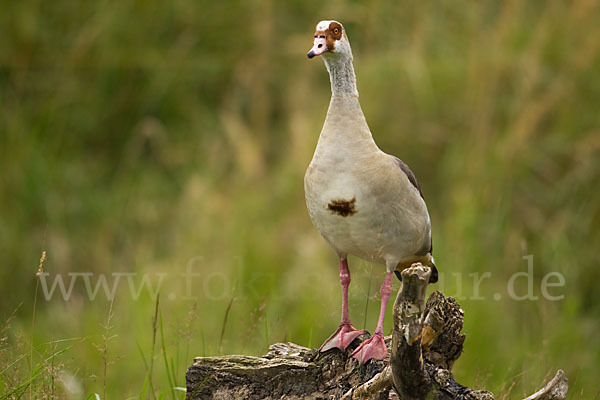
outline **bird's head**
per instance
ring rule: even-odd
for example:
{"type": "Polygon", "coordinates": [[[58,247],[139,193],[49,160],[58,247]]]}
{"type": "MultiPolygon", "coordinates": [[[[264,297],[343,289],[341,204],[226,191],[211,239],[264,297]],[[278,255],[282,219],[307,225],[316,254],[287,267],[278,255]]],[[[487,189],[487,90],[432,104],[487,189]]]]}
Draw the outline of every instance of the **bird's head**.
{"type": "Polygon", "coordinates": [[[344,28],[339,22],[331,20],[322,20],[316,26],[314,37],[313,46],[307,54],[308,58],[312,58],[319,55],[329,56],[330,55],[337,55],[346,56],[351,58],[352,54],[348,38],[344,28]]]}

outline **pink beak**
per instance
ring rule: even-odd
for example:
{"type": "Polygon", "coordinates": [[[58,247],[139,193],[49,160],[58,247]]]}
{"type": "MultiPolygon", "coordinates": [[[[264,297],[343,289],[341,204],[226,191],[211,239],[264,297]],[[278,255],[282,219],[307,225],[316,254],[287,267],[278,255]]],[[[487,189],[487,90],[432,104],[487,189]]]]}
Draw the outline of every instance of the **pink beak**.
{"type": "Polygon", "coordinates": [[[315,56],[317,56],[322,54],[328,50],[326,39],[325,35],[318,35],[317,37],[316,35],[313,44],[313,46],[309,52],[307,54],[308,58],[312,58],[315,56]]]}

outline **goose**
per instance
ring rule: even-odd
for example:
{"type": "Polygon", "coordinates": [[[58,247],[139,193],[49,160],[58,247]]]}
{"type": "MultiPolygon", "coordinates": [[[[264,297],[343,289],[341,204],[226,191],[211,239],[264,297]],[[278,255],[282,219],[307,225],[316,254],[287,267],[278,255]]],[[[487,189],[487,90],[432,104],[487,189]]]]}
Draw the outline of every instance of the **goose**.
{"type": "Polygon", "coordinates": [[[307,54],[309,59],[321,56],[329,73],[332,95],[324,124],[312,159],[307,169],[304,180],[306,205],[313,224],[335,252],[339,261],[339,275],[342,292],[342,314],[340,326],[320,347],[321,353],[337,347],[343,351],[359,336],[366,332],[353,328],[348,311],[348,288],[351,281],[347,258],[350,254],[372,263],[386,264],[386,275],[380,289],[381,305],[377,325],[373,335],[358,346],[351,356],[363,364],[372,359],[382,360],[388,351],[384,342],[383,325],[387,304],[391,293],[393,272],[401,280],[400,271],[418,262],[431,268],[430,282],[437,282],[438,274],[432,255],[431,223],[423,194],[414,174],[403,161],[380,150],[373,138],[360,105],[353,65],[353,56],[347,34],[341,23],[333,20],[326,20],[318,22],[314,35],[313,46],[307,54]]]}

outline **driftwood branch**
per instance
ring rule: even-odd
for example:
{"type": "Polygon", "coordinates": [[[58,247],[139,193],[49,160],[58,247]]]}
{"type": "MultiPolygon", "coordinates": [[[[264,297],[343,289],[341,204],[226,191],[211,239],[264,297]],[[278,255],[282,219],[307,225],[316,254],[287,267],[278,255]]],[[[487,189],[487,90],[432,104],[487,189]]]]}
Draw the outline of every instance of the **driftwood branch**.
{"type": "MultiPolygon", "coordinates": [[[[271,346],[268,353],[261,357],[240,356],[198,357],[186,374],[187,399],[345,399],[392,399],[483,400],[494,399],[490,392],[470,389],[456,382],[451,371],[453,365],[462,352],[465,336],[462,332],[464,314],[457,301],[436,291],[425,301],[430,269],[416,264],[402,272],[403,284],[394,304],[394,327],[392,337],[386,337],[386,343],[392,352],[383,361],[370,360],[364,367],[349,355],[367,335],[357,338],[344,353],[335,348],[324,353],[291,343],[278,343],[271,346]]],[[[542,389],[524,400],[564,400],[569,387],[563,371],[559,370],[551,381],[542,389]]]]}
{"type": "Polygon", "coordinates": [[[431,382],[425,370],[424,362],[421,345],[421,336],[423,328],[422,317],[425,307],[425,299],[427,284],[431,273],[430,269],[419,266],[406,269],[402,273],[403,284],[394,304],[392,346],[390,363],[394,388],[401,399],[424,399],[431,390],[431,382]]]}
{"type": "Polygon", "coordinates": [[[553,379],[542,389],[530,396],[523,400],[560,400],[565,399],[568,389],[568,381],[563,370],[558,370],[553,379]]]}
{"type": "Polygon", "coordinates": [[[418,264],[402,271],[403,285],[394,303],[394,328],[390,363],[394,389],[401,399],[412,400],[424,399],[431,394],[437,399],[493,399],[492,393],[485,391],[478,391],[462,386],[454,380],[451,370],[452,366],[461,353],[465,337],[461,332],[463,323],[464,314],[459,305],[453,298],[446,298],[439,292],[434,292],[425,305],[425,294],[431,270],[418,264]]]}

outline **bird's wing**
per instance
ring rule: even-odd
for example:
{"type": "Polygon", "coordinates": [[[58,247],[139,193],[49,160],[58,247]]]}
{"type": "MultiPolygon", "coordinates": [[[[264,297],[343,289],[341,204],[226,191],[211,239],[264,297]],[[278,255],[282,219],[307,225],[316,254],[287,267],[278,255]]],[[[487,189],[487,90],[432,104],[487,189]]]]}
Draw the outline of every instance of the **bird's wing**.
{"type": "MultiPolygon", "coordinates": [[[[421,189],[416,177],[408,165],[398,158],[394,157],[398,165],[407,177],[409,181],[418,191],[422,199],[425,200],[421,189]]],[[[431,254],[433,250],[431,233],[429,236],[429,245],[427,248],[427,244],[424,244],[423,249],[424,254],[430,253],[431,254]]]]}
{"type": "Polygon", "coordinates": [[[418,190],[420,195],[424,200],[424,197],[422,191],[414,174],[407,164],[403,162],[403,161],[396,157],[394,157],[400,168],[406,175],[408,178],[411,184],[418,190]]]}

